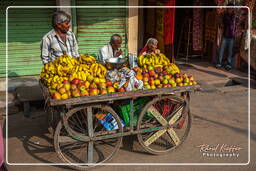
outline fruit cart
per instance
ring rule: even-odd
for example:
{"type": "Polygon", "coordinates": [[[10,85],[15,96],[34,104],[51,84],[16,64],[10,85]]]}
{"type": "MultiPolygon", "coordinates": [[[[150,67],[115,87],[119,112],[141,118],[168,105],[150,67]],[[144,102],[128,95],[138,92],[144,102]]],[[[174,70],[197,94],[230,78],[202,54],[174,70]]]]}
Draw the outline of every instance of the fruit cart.
{"type": "Polygon", "coordinates": [[[74,169],[83,170],[97,166],[110,160],[121,146],[122,141],[122,137],[136,134],[139,142],[146,151],[152,154],[162,154],[170,151],[180,146],[187,136],[191,126],[191,117],[189,107],[189,94],[200,89],[200,85],[195,85],[178,87],[164,88],[113,93],[103,95],[91,96],[86,96],[61,100],[52,99],[46,86],[41,82],[39,82],[41,88],[47,105],[51,112],[51,117],[58,121],[54,130],[54,143],[55,149],[60,159],[74,169]],[[124,101],[128,102],[129,110],[129,123],[123,121],[123,119],[114,108],[119,105],[124,101]],[[138,113],[135,108],[136,99],[143,99],[143,97],[149,99],[144,106],[138,113]]]}

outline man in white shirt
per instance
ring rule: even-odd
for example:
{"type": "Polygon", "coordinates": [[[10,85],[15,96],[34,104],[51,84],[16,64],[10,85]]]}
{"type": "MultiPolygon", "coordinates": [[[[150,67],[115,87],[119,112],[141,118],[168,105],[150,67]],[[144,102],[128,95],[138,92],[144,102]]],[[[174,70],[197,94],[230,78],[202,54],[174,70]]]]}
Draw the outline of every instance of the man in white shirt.
{"type": "Polygon", "coordinates": [[[120,48],[122,43],[122,39],[120,35],[119,34],[115,34],[113,35],[112,35],[109,43],[101,48],[99,51],[99,62],[101,63],[105,63],[106,59],[117,57],[123,57],[121,56],[122,54],[122,50],[118,48],[120,48]]]}
{"type": "Polygon", "coordinates": [[[70,30],[69,32],[70,25],[70,21],[71,17],[69,15],[62,11],[58,11],[53,14],[52,19],[52,25],[53,29],[49,32],[42,38],[41,45],[41,57],[43,64],[46,64],[52,61],[65,54],[67,54],[72,57],[79,57],[78,48],[78,46],[75,35],[70,30]]]}

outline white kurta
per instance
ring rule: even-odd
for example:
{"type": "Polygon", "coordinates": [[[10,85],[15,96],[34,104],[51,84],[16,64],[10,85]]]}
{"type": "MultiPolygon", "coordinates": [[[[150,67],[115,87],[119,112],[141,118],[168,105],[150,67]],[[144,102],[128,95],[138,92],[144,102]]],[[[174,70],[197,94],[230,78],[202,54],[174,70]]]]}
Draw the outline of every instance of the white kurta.
{"type": "MultiPolygon", "coordinates": [[[[110,43],[108,43],[108,44],[102,47],[99,51],[99,62],[101,63],[105,63],[105,60],[111,58],[115,57],[114,56],[114,52],[115,54],[116,52],[117,51],[113,52],[113,49],[110,43]]],[[[118,56],[121,57],[122,57],[122,55],[118,56]]]]}

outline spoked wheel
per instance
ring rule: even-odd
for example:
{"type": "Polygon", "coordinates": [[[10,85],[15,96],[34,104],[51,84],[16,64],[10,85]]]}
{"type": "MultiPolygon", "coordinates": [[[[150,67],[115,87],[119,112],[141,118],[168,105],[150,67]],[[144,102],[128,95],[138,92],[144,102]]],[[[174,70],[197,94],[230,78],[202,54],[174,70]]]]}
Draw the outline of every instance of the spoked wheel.
{"type": "Polygon", "coordinates": [[[141,112],[139,116],[137,129],[138,131],[143,130],[143,132],[137,135],[139,141],[143,148],[150,153],[155,154],[163,154],[172,150],[181,145],[187,136],[189,132],[191,125],[191,118],[187,101],[181,98],[174,96],[167,96],[159,98],[159,97],[155,98],[146,105],[141,112]],[[160,127],[164,128],[159,130],[160,127]]]}
{"type": "Polygon", "coordinates": [[[55,132],[54,141],[55,149],[57,153],[61,160],[65,163],[69,163],[70,167],[81,170],[86,170],[93,167],[99,166],[100,163],[106,162],[110,160],[119,149],[122,141],[122,137],[113,137],[113,134],[119,133],[123,132],[122,126],[119,117],[110,107],[98,105],[99,106],[87,106],[77,107],[67,112],[63,118],[63,121],[60,121],[55,132]],[[108,122],[103,123],[102,120],[107,120],[108,122]]]}

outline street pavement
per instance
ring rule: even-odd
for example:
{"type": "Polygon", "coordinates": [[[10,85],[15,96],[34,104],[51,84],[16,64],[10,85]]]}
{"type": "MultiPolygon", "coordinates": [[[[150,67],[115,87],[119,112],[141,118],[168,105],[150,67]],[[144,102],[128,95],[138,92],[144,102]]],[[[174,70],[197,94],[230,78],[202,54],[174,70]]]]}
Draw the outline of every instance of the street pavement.
{"type": "MultiPolygon", "coordinates": [[[[216,170],[233,171],[254,171],[256,167],[256,116],[255,118],[256,89],[251,89],[250,133],[251,137],[250,142],[250,151],[248,145],[248,126],[249,122],[248,111],[248,90],[246,82],[232,86],[224,86],[224,83],[231,78],[228,76],[219,82],[208,80],[207,82],[208,77],[202,74],[198,73],[198,77],[202,80],[202,91],[191,93],[190,109],[193,116],[192,126],[188,137],[180,147],[164,155],[157,156],[146,153],[139,144],[135,136],[130,136],[123,139],[125,143],[109,163],[123,163],[119,166],[113,165],[103,166],[92,170],[99,171],[153,171],[157,170],[162,171],[176,170],[183,171],[201,171],[205,170],[216,171],[216,170]],[[204,144],[215,148],[219,143],[219,147],[223,145],[240,147],[241,149],[234,152],[236,156],[230,157],[220,157],[208,156],[200,151],[198,146],[204,144]],[[128,165],[126,164],[139,163],[144,165],[128,165]],[[250,162],[248,156],[249,151],[250,153],[250,162]],[[214,166],[212,164],[223,164],[214,166]],[[159,165],[152,165],[157,163],[159,165]]],[[[53,141],[47,129],[47,125],[44,111],[40,108],[33,107],[31,118],[25,118],[22,112],[16,113],[9,115],[8,132],[8,162],[13,164],[16,163],[31,163],[35,164],[60,162],[53,148],[53,141]]],[[[20,166],[8,165],[9,171],[43,171],[47,170],[54,171],[59,171],[72,170],[63,166],[20,166]]],[[[220,153],[218,148],[215,153],[220,153]]],[[[189,72],[189,68],[184,68],[189,72]]],[[[221,71],[225,75],[225,71],[221,71]]]]}

